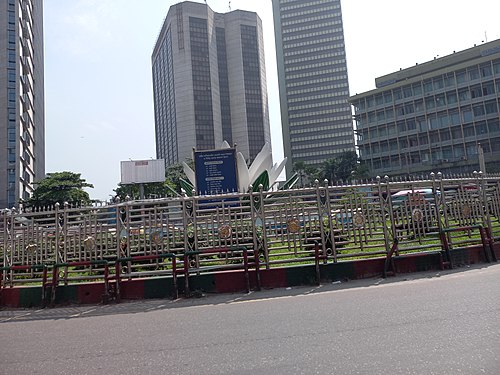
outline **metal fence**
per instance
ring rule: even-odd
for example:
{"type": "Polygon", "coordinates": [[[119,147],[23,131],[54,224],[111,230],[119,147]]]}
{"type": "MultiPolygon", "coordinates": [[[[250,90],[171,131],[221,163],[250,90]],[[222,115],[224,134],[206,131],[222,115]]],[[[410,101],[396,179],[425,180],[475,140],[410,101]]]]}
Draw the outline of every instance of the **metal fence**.
{"type": "Polygon", "coordinates": [[[500,176],[483,176],[479,173],[469,177],[444,177],[439,174],[411,181],[380,179],[372,182],[330,186],[325,182],[306,188],[267,192],[257,189],[245,194],[230,194],[135,201],[88,207],[57,206],[50,208],[26,210],[5,210],[0,215],[0,253],[3,287],[22,284],[45,283],[51,268],[55,270],[52,279],[65,284],[111,277],[128,278],[153,276],[216,272],[233,269],[266,268],[299,264],[313,264],[318,261],[317,244],[322,263],[367,258],[400,256],[408,253],[442,251],[447,262],[447,252],[456,248],[474,245],[484,245],[487,257],[494,257],[494,252],[489,251],[495,238],[500,236],[500,176]]]}

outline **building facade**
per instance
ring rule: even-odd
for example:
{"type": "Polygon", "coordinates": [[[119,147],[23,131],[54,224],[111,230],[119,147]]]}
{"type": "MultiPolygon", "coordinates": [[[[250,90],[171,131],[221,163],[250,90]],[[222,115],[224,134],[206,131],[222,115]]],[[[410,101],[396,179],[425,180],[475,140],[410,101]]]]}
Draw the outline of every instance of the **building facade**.
{"type": "Polygon", "coordinates": [[[284,153],[287,158],[287,175],[291,174],[294,164],[300,161],[317,166],[341,152],[355,150],[352,114],[349,102],[349,90],[341,8],[341,0],[273,0],[273,10],[279,85],[282,128],[284,153]]]}
{"type": "Polygon", "coordinates": [[[203,150],[219,148],[224,140],[231,145],[235,144],[248,161],[252,161],[265,144],[271,142],[265,68],[262,23],[256,13],[238,10],[223,14],[213,12],[206,4],[186,1],[175,5],[170,8],[152,54],[153,83],[157,158],[166,159],[166,166],[193,158],[192,149],[203,150]]]}
{"type": "Polygon", "coordinates": [[[357,139],[360,158],[366,162],[373,176],[424,174],[430,172],[457,173],[467,173],[480,170],[479,157],[482,148],[487,171],[500,171],[498,164],[500,160],[500,40],[496,40],[375,79],[377,89],[350,97],[355,113],[357,139]]]}
{"type": "Polygon", "coordinates": [[[17,206],[21,200],[30,198],[33,189],[33,182],[45,177],[44,79],[43,42],[43,7],[42,0],[4,0],[0,9],[0,195],[0,208],[11,208],[17,206]]]}

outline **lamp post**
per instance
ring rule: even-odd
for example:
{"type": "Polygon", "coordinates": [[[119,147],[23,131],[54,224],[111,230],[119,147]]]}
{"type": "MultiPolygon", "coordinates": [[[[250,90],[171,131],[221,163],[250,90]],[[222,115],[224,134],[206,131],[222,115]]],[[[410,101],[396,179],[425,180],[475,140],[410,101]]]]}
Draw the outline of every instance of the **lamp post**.
{"type": "Polygon", "coordinates": [[[482,147],[480,143],[479,142],[477,146],[478,148],[478,154],[480,171],[483,172],[483,175],[486,174],[486,170],[484,156],[484,152],[482,147]]]}

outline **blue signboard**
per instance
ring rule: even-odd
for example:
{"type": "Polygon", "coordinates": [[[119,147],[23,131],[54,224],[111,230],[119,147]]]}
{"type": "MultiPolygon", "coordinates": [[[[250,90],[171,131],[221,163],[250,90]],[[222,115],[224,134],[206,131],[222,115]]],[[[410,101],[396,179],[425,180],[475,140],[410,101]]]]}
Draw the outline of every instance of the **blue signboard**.
{"type": "Polygon", "coordinates": [[[238,191],[236,160],[236,151],[233,147],[226,149],[205,151],[195,151],[195,164],[196,190],[199,195],[212,195],[238,191]]]}

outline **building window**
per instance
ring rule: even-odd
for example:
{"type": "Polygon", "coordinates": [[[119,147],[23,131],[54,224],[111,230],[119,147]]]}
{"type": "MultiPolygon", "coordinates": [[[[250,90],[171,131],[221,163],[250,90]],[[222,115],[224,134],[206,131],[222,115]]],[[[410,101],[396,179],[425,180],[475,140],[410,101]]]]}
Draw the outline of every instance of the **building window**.
{"type": "Polygon", "coordinates": [[[458,93],[459,99],[461,101],[466,101],[470,100],[470,97],[468,88],[462,88],[464,89],[460,89],[458,93]]]}
{"type": "Polygon", "coordinates": [[[445,76],[444,81],[445,87],[451,87],[455,85],[455,78],[453,73],[450,73],[445,76]]]}
{"type": "Polygon", "coordinates": [[[475,135],[474,126],[471,124],[467,126],[464,126],[463,131],[465,139],[466,138],[470,137],[474,137],[475,135]]]}
{"type": "Polygon", "coordinates": [[[424,109],[423,101],[424,100],[420,99],[414,102],[415,111],[418,112],[423,111],[424,109]]]}
{"type": "Polygon", "coordinates": [[[434,97],[429,97],[425,99],[425,105],[427,110],[431,110],[431,109],[435,108],[435,106],[434,97]]]}
{"type": "Polygon", "coordinates": [[[500,61],[496,61],[493,66],[493,69],[496,75],[499,75],[500,73],[500,61]]]}
{"type": "Polygon", "coordinates": [[[445,95],[443,94],[439,94],[438,96],[437,94],[435,98],[436,102],[436,106],[438,107],[442,107],[446,105],[445,99],[445,95]]]}
{"type": "Polygon", "coordinates": [[[482,96],[482,90],[480,86],[481,85],[474,85],[476,86],[471,86],[470,90],[471,94],[471,98],[473,99],[478,98],[482,96]]]}
{"type": "Polygon", "coordinates": [[[498,118],[493,118],[495,119],[490,119],[487,121],[488,125],[489,132],[492,133],[496,132],[500,132],[500,119],[498,118]]]}
{"type": "Polygon", "coordinates": [[[461,72],[456,72],[456,78],[457,84],[461,84],[466,82],[467,80],[465,71],[459,71],[461,72]]]}
{"type": "Polygon", "coordinates": [[[467,123],[472,121],[472,111],[469,105],[464,107],[461,107],[462,117],[464,123],[467,123]]]}
{"type": "Polygon", "coordinates": [[[427,131],[428,129],[426,118],[423,115],[422,117],[418,117],[416,120],[417,125],[417,129],[420,131],[427,131]]]}
{"type": "Polygon", "coordinates": [[[491,95],[495,93],[494,85],[493,82],[489,82],[487,83],[483,83],[482,88],[482,92],[483,96],[491,95]]]}
{"type": "Polygon", "coordinates": [[[399,89],[395,89],[393,90],[394,100],[396,101],[401,100],[403,97],[401,89],[397,88],[399,89]]]}
{"type": "Polygon", "coordinates": [[[416,130],[416,124],[415,119],[408,119],[406,122],[408,132],[409,131],[416,130]]]}
{"type": "Polygon", "coordinates": [[[367,107],[370,108],[374,106],[374,98],[371,96],[367,98],[367,107]]]}
{"type": "Polygon", "coordinates": [[[481,77],[483,77],[483,78],[492,76],[492,70],[491,65],[488,64],[480,67],[481,77]]]}
{"type": "Polygon", "coordinates": [[[411,86],[407,86],[403,88],[403,94],[405,98],[408,98],[412,96],[412,90],[411,86]]]}
{"type": "Polygon", "coordinates": [[[473,106],[473,112],[475,117],[480,117],[484,115],[485,114],[483,104],[477,104],[473,106]]]}
{"type": "Polygon", "coordinates": [[[438,78],[434,78],[433,83],[435,91],[436,90],[443,88],[444,86],[443,78],[441,77],[436,77],[438,78]]]}
{"type": "Polygon", "coordinates": [[[451,135],[449,130],[447,129],[443,129],[445,130],[440,130],[439,135],[440,133],[440,138],[441,142],[447,141],[451,139],[451,135]]]}
{"type": "Polygon", "coordinates": [[[476,134],[478,135],[482,135],[487,134],[487,126],[486,121],[483,121],[476,123],[476,134]]]}
{"type": "Polygon", "coordinates": [[[488,114],[496,114],[498,111],[497,106],[497,102],[494,100],[490,100],[492,101],[485,102],[485,113],[488,114]]]}
{"type": "Polygon", "coordinates": [[[467,69],[469,77],[469,80],[475,80],[479,79],[479,71],[477,66],[475,67],[471,67],[467,69]]]}
{"type": "Polygon", "coordinates": [[[431,93],[433,90],[433,86],[432,81],[426,81],[428,82],[424,82],[424,92],[427,93],[431,93]]]}
{"type": "Polygon", "coordinates": [[[457,95],[455,91],[451,91],[453,92],[448,92],[446,95],[446,100],[447,98],[448,105],[450,105],[454,104],[458,102],[457,95]]]}
{"type": "Polygon", "coordinates": [[[460,125],[460,117],[459,112],[455,110],[456,111],[450,112],[449,116],[451,125],[460,125]]]}

